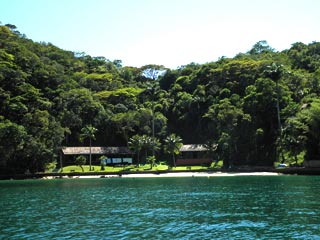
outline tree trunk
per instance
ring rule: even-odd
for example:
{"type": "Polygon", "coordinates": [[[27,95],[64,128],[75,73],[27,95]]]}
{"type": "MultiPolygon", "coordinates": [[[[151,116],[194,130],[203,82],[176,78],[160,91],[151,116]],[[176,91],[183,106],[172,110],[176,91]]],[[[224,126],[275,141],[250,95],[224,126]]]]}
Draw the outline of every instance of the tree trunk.
{"type": "Polygon", "coordinates": [[[91,159],[92,161],[91,156],[92,158],[91,153],[91,138],[89,138],[90,147],[89,150],[90,151],[89,156],[89,171],[91,171],[91,159]]]}
{"type": "Polygon", "coordinates": [[[176,164],[174,152],[172,155],[173,159],[174,167],[176,167],[176,164]]]}
{"type": "Polygon", "coordinates": [[[279,143],[278,152],[279,156],[281,159],[281,163],[283,163],[285,162],[285,158],[282,151],[282,129],[280,113],[279,98],[279,86],[278,82],[279,80],[276,81],[277,95],[277,106],[276,104],[277,112],[277,117],[279,132],[279,143]]]}
{"type": "Polygon", "coordinates": [[[145,153],[145,163],[148,157],[148,152],[146,148],[145,153]]]}
{"type": "Polygon", "coordinates": [[[154,112],[154,100],[152,103],[152,138],[153,136],[152,142],[153,140],[152,144],[153,142],[152,149],[152,156],[156,155],[155,154],[154,144],[155,132],[155,122],[153,121],[155,121],[154,117],[155,119],[154,112]]]}

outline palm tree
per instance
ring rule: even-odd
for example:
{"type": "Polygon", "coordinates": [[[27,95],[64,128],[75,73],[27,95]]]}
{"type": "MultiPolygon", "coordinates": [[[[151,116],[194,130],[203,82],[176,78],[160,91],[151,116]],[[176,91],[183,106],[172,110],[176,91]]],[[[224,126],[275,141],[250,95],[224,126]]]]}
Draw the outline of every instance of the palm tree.
{"type": "MultiPolygon", "coordinates": [[[[146,91],[147,95],[150,95],[151,97],[151,101],[152,119],[152,138],[155,139],[155,100],[158,95],[159,95],[160,91],[160,89],[159,82],[152,81],[154,82],[147,82],[146,87],[145,93],[146,91]]],[[[155,153],[155,149],[153,147],[152,149],[152,155],[156,154],[155,153]]]]}
{"type": "Polygon", "coordinates": [[[274,81],[276,82],[277,100],[277,112],[278,124],[280,135],[281,136],[282,129],[281,124],[280,112],[279,101],[279,81],[281,76],[283,65],[279,65],[275,63],[273,63],[269,66],[266,67],[268,68],[264,71],[268,77],[269,77],[274,81]]]}
{"type": "Polygon", "coordinates": [[[144,143],[143,140],[144,140],[143,136],[137,135],[135,135],[129,139],[128,144],[129,148],[137,154],[137,163],[138,167],[140,163],[140,152],[142,149],[144,143]]]}
{"type": "MultiPolygon", "coordinates": [[[[218,145],[213,139],[210,139],[203,145],[205,149],[209,152],[210,156],[212,159],[213,162],[214,158],[214,153],[216,152],[218,145]]],[[[218,159],[216,159],[215,164],[215,166],[218,162],[218,159]]]]}
{"type": "Polygon", "coordinates": [[[160,141],[156,138],[150,137],[146,135],[143,135],[142,138],[143,143],[143,147],[145,150],[145,156],[147,160],[148,155],[148,151],[151,150],[152,150],[152,156],[154,156],[155,152],[157,152],[160,148],[160,141]]]}
{"type": "Polygon", "coordinates": [[[78,156],[75,160],[75,164],[79,166],[81,166],[79,167],[83,170],[81,171],[84,172],[83,165],[85,165],[86,161],[86,157],[82,155],[78,156]]]}
{"type": "Polygon", "coordinates": [[[150,144],[152,151],[152,156],[155,157],[155,153],[159,151],[161,146],[161,144],[159,140],[160,139],[158,139],[154,137],[153,136],[150,144]]]}
{"type": "Polygon", "coordinates": [[[181,148],[183,144],[182,143],[182,139],[178,136],[174,135],[176,134],[171,134],[169,137],[168,135],[164,141],[165,142],[164,149],[168,154],[172,154],[173,164],[174,162],[174,167],[176,167],[175,154],[179,154],[181,148]]]}
{"type": "Polygon", "coordinates": [[[89,157],[89,165],[90,163],[89,171],[91,171],[92,153],[91,155],[92,140],[95,140],[95,134],[97,130],[96,128],[91,125],[88,125],[81,129],[80,140],[80,141],[84,141],[84,139],[89,138],[89,150],[90,148],[89,157]]]}
{"type": "Polygon", "coordinates": [[[276,105],[277,113],[277,117],[279,132],[279,142],[280,148],[279,155],[283,156],[282,157],[282,162],[286,161],[285,160],[283,154],[281,154],[282,134],[282,129],[280,113],[280,109],[279,100],[280,96],[279,81],[283,72],[283,65],[279,65],[273,62],[271,65],[267,66],[267,68],[264,72],[266,75],[274,81],[276,82],[276,93],[277,101],[276,105]]]}
{"type": "MultiPolygon", "coordinates": [[[[151,79],[153,80],[147,82],[146,85],[146,90],[145,88],[144,93],[150,100],[152,116],[151,128],[152,132],[152,138],[155,142],[156,141],[155,134],[156,108],[160,108],[161,109],[163,108],[162,104],[158,102],[159,98],[163,100],[164,98],[160,96],[167,93],[166,91],[161,89],[160,86],[159,82],[154,79],[151,79]]],[[[157,150],[156,148],[152,148],[152,155],[155,155],[155,153],[157,150]]],[[[153,146],[156,147],[157,143],[153,143],[153,146]]],[[[165,71],[165,69],[160,70],[163,71],[165,71]]],[[[168,101],[167,104],[169,104],[168,101]]]]}
{"type": "Polygon", "coordinates": [[[156,158],[155,156],[149,156],[148,158],[147,156],[146,162],[150,164],[150,169],[151,171],[154,166],[155,166],[156,158]]]}

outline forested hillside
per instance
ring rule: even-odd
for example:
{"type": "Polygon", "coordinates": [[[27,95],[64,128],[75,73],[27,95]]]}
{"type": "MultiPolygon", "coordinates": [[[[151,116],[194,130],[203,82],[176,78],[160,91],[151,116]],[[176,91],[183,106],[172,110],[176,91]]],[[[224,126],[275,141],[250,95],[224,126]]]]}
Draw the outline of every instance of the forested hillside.
{"type": "MultiPolygon", "coordinates": [[[[218,147],[214,155],[215,160],[220,159],[224,161],[224,166],[237,165],[271,166],[276,161],[296,161],[298,156],[310,160],[320,159],[320,43],[314,42],[307,45],[302,43],[294,43],[290,49],[277,53],[264,41],[257,42],[248,53],[240,53],[233,58],[222,57],[217,61],[204,64],[191,63],[174,70],[155,65],[149,65],[139,68],[122,66],[120,60],[110,61],[103,57],[94,57],[84,54],[62,50],[50,43],[34,42],[21,33],[12,25],[0,25],[0,166],[1,172],[43,171],[47,164],[56,161],[61,146],[79,146],[89,144],[80,140],[81,129],[88,125],[97,128],[95,146],[126,146],[133,136],[152,136],[152,123],[154,118],[154,136],[161,145],[168,135],[174,133],[182,138],[184,144],[197,143],[217,143],[218,147]]],[[[158,160],[171,159],[164,154],[161,147],[157,146],[156,156],[158,160]]]]}

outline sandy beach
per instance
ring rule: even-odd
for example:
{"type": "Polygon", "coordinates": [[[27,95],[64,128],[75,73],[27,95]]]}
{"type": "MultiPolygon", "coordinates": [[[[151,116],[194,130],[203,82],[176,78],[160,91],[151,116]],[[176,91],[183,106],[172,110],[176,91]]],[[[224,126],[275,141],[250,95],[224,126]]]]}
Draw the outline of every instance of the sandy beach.
{"type": "Polygon", "coordinates": [[[238,176],[274,176],[279,175],[278,173],[270,172],[252,172],[236,173],[216,172],[212,173],[202,172],[182,172],[176,173],[172,172],[174,173],[153,174],[144,173],[142,174],[130,174],[122,175],[123,178],[135,178],[164,177],[213,177],[238,176]]]}
{"type": "MultiPolygon", "coordinates": [[[[91,178],[160,178],[181,177],[224,177],[229,176],[227,177],[238,176],[274,176],[281,175],[281,174],[273,172],[247,172],[239,173],[215,172],[209,173],[211,172],[176,172],[178,173],[173,172],[171,173],[162,173],[158,174],[152,173],[127,174],[119,175],[120,174],[103,175],[90,175],[80,176],[64,176],[61,178],[78,178],[82,179],[91,178]]],[[[52,179],[52,177],[45,177],[45,179],[52,179]]]]}

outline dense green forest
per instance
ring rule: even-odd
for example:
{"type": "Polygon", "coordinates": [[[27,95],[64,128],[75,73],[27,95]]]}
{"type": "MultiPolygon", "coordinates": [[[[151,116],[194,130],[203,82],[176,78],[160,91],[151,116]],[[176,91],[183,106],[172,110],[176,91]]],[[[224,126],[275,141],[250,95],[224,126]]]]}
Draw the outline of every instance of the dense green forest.
{"type": "Polygon", "coordinates": [[[93,146],[124,146],[139,136],[154,136],[156,145],[153,149],[157,160],[172,160],[163,150],[164,140],[173,133],[180,137],[184,144],[203,143],[214,143],[218,146],[213,156],[214,160],[222,159],[225,169],[232,165],[271,166],[277,161],[298,161],[298,157],[307,160],[320,159],[320,43],[314,42],[309,44],[295,43],[287,50],[277,52],[264,41],[257,42],[247,53],[240,53],[233,58],[222,57],[217,61],[204,64],[191,63],[176,69],[170,69],[157,65],[148,65],[140,68],[123,66],[121,60],[111,61],[103,57],[93,57],[85,54],[62,50],[50,43],[32,41],[18,31],[14,25],[0,25],[0,172],[7,172],[43,171],[46,165],[57,160],[61,146],[75,146],[88,145],[86,141],[80,141],[81,131],[85,126],[92,126],[97,129],[93,146]]]}

